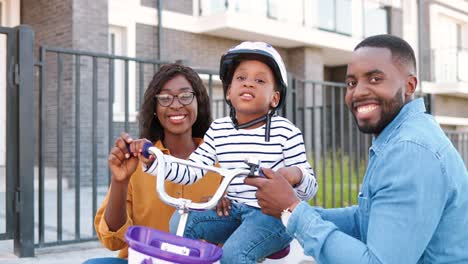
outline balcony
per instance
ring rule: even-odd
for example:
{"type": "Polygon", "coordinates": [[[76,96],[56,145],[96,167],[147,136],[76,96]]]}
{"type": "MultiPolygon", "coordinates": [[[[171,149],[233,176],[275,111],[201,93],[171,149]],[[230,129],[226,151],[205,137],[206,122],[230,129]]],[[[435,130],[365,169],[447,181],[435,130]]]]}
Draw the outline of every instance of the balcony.
{"type": "Polygon", "coordinates": [[[387,10],[374,2],[362,0],[292,0],[288,1],[276,0],[198,0],[199,19],[198,28],[200,33],[239,40],[262,40],[278,46],[288,48],[305,46],[322,48],[327,65],[339,65],[346,64],[355,45],[366,35],[388,32],[387,26],[388,16],[387,10]]]}
{"type": "Polygon", "coordinates": [[[451,49],[440,49],[432,51],[432,60],[434,67],[433,81],[438,82],[468,82],[468,49],[464,48],[455,48],[451,49]]]}
{"type": "Polygon", "coordinates": [[[431,53],[431,65],[433,65],[431,82],[427,82],[423,83],[423,92],[427,93],[436,94],[452,95],[455,96],[468,98],[468,48],[446,48],[444,49],[434,49],[431,53]]]}

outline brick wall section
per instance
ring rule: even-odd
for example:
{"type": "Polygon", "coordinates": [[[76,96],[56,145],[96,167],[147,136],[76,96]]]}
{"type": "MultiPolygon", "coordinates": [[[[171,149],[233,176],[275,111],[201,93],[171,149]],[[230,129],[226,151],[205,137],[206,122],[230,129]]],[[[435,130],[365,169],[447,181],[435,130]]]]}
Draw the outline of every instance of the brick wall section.
{"type": "Polygon", "coordinates": [[[157,32],[158,28],[154,26],[152,26],[141,24],[136,24],[136,57],[141,58],[152,59],[156,59],[158,50],[157,32]]]}
{"type": "Polygon", "coordinates": [[[23,0],[21,3],[21,23],[31,25],[35,33],[36,48],[41,45],[65,47],[70,49],[72,46],[72,0],[53,0],[47,1],[23,0]]]}
{"type": "MultiPolygon", "coordinates": [[[[143,58],[151,60],[156,61],[158,49],[157,32],[157,27],[153,26],[146,25],[140,24],[136,24],[136,57],[143,58]]],[[[143,87],[140,87],[140,73],[136,74],[137,94],[142,91],[139,90],[142,89],[144,94],[154,74],[158,69],[159,64],[142,64],[137,67],[138,72],[141,65],[143,68],[143,87]]],[[[137,109],[140,109],[141,103],[137,95],[137,109]]],[[[136,125],[138,128],[138,121],[136,125]]]]}
{"type": "MultiPolygon", "coordinates": [[[[163,47],[164,47],[163,56],[164,60],[174,61],[182,59],[187,64],[191,66],[218,70],[220,57],[230,48],[240,43],[242,41],[205,35],[196,34],[164,28],[163,34],[164,38],[163,47]]],[[[288,57],[287,50],[275,47],[281,55],[289,72],[288,57]]]]}
{"type": "Polygon", "coordinates": [[[188,65],[195,67],[200,67],[212,69],[219,69],[219,60],[222,54],[226,52],[231,47],[239,43],[239,41],[204,35],[200,35],[164,28],[163,33],[164,38],[163,43],[164,50],[163,53],[163,59],[170,61],[183,60],[188,65]]]}
{"type": "Polygon", "coordinates": [[[108,48],[108,0],[75,0],[73,3],[73,48],[77,49],[90,50],[97,52],[107,52],[108,48]]]}
{"type": "MultiPolygon", "coordinates": [[[[77,57],[69,55],[61,55],[62,61],[61,77],[59,82],[58,75],[58,61],[56,53],[47,53],[44,61],[46,66],[45,95],[48,99],[44,109],[47,119],[45,123],[45,155],[46,166],[57,167],[57,155],[61,156],[63,169],[60,175],[73,185],[75,178],[75,168],[76,162],[75,147],[78,143],[80,147],[80,179],[83,185],[89,185],[91,181],[92,167],[92,139],[91,135],[92,115],[92,58],[81,56],[80,61],[80,86],[77,85],[75,62],[77,57]],[[80,88],[80,105],[79,109],[80,119],[80,141],[76,143],[75,134],[75,127],[76,113],[75,109],[76,95],[75,90],[80,88]],[[63,153],[57,154],[58,138],[58,133],[62,134],[63,153]],[[57,86],[61,81],[60,105],[57,104],[57,86]],[[57,118],[59,111],[62,115],[61,124],[62,130],[58,131],[57,118]]],[[[57,47],[107,53],[107,37],[108,31],[107,0],[83,1],[74,1],[70,0],[60,1],[22,1],[22,23],[31,25],[35,32],[37,50],[40,46],[57,47]]],[[[98,103],[97,110],[98,126],[96,130],[98,141],[98,174],[102,176],[107,173],[106,163],[108,148],[107,143],[108,123],[107,107],[108,79],[107,62],[101,61],[98,71],[98,103]]]]}
{"type": "MultiPolygon", "coordinates": [[[[87,0],[85,1],[73,1],[73,49],[90,51],[103,53],[107,53],[108,47],[108,0],[87,0]]],[[[92,153],[93,144],[92,131],[92,122],[93,114],[92,110],[93,78],[93,58],[85,56],[80,58],[80,87],[76,86],[77,82],[75,81],[73,92],[78,88],[80,91],[80,105],[79,110],[80,120],[80,139],[77,143],[74,135],[71,136],[72,140],[68,144],[79,144],[80,148],[80,160],[79,169],[82,185],[90,185],[92,177],[92,164],[93,160],[92,153]]],[[[108,98],[108,79],[107,60],[98,60],[97,85],[97,103],[96,110],[97,126],[95,130],[97,141],[97,171],[98,181],[102,181],[107,171],[107,156],[109,147],[107,142],[108,134],[108,116],[107,112],[108,98]]],[[[73,110],[71,119],[73,121],[68,128],[73,133],[76,129],[74,121],[76,116],[73,110]]],[[[69,175],[73,178],[74,174],[75,164],[71,164],[66,168],[71,170],[69,175]]],[[[70,153],[71,159],[75,159],[75,153],[70,153]]]]}
{"type": "MultiPolygon", "coordinates": [[[[72,48],[72,0],[57,0],[45,1],[25,0],[21,2],[21,23],[30,25],[33,29],[35,33],[35,41],[36,57],[38,57],[38,51],[40,46],[72,48]]],[[[45,157],[46,166],[51,166],[56,167],[57,153],[57,114],[59,111],[56,100],[57,96],[57,56],[47,56],[44,61],[47,66],[46,84],[44,89],[45,95],[48,99],[44,109],[47,119],[45,123],[45,157]]],[[[63,67],[62,90],[69,90],[71,86],[71,68],[65,65],[70,65],[71,57],[63,56],[64,67],[63,67]]],[[[61,94],[61,100],[70,101],[70,92],[65,92],[61,94]]],[[[39,85],[35,85],[36,95],[38,95],[39,85]]],[[[38,101],[36,100],[36,107],[38,101]]]]}

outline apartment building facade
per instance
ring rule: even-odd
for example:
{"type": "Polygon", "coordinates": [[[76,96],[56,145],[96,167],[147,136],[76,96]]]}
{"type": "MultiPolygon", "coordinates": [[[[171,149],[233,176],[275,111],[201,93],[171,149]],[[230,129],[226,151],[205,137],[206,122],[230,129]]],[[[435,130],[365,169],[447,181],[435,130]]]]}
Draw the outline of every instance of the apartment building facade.
{"type": "MultiPolygon", "coordinates": [[[[349,115],[339,116],[347,110],[342,107],[342,93],[329,88],[340,88],[354,47],[365,37],[377,34],[388,33],[403,37],[412,45],[418,55],[420,83],[417,93],[430,95],[431,111],[445,130],[468,131],[468,37],[468,1],[458,0],[237,0],[164,0],[0,0],[0,27],[12,27],[22,24],[29,24],[35,32],[36,84],[36,129],[41,131],[42,138],[36,138],[37,150],[45,167],[45,172],[73,185],[89,184],[86,179],[106,183],[107,171],[107,152],[114,137],[126,129],[134,135],[138,133],[138,109],[143,91],[160,62],[180,61],[204,72],[201,77],[211,88],[210,93],[213,101],[214,116],[224,115],[222,90],[217,74],[220,56],[231,47],[245,40],[265,41],[273,45],[283,57],[290,76],[290,89],[296,89],[293,98],[301,103],[293,110],[302,110],[302,119],[293,120],[303,131],[307,147],[314,150],[312,160],[335,159],[335,154],[346,144],[347,154],[358,153],[354,161],[356,169],[349,169],[349,183],[356,182],[356,192],[363,172],[359,171],[368,149],[356,131],[349,115]],[[338,123],[347,129],[334,136],[338,123]],[[355,149],[356,145],[362,147],[361,153],[355,149]],[[39,107],[39,94],[44,99],[39,107]],[[307,108],[314,109],[306,114],[307,108]]],[[[6,124],[6,69],[5,36],[0,34],[0,108],[0,124],[6,124]]],[[[0,125],[0,169],[4,168],[6,152],[6,129],[0,125]]],[[[323,167],[314,165],[319,174],[325,174],[325,161],[323,167]]],[[[75,211],[79,212],[80,198],[78,193],[75,211]]],[[[38,245],[48,241],[39,235],[38,245]]]]}
{"type": "Polygon", "coordinates": [[[421,84],[422,92],[431,95],[432,113],[444,129],[455,131],[468,131],[468,1],[424,1],[422,7],[423,25],[421,47],[423,56],[420,60],[421,84]]]}
{"type": "MultiPolygon", "coordinates": [[[[303,87],[295,96],[303,99],[301,108],[306,109],[322,104],[324,86],[317,88],[316,82],[343,83],[347,63],[356,44],[366,36],[388,33],[404,37],[414,48],[418,55],[420,80],[419,93],[430,95],[431,111],[445,130],[468,131],[468,85],[467,44],[468,2],[460,0],[441,1],[431,0],[253,0],[124,0],[66,1],[0,0],[0,21],[2,26],[30,25],[35,33],[35,44],[38,61],[46,65],[47,71],[44,91],[47,103],[44,110],[44,159],[53,169],[58,161],[64,163],[64,178],[76,178],[78,173],[92,177],[92,158],[77,153],[92,153],[93,144],[97,144],[98,175],[106,175],[106,156],[113,137],[125,129],[137,135],[138,127],[137,116],[142,92],[156,69],[147,66],[140,75],[140,66],[135,62],[116,61],[113,77],[109,77],[109,67],[98,65],[97,93],[99,98],[96,114],[91,113],[92,75],[92,57],[78,59],[64,56],[58,61],[56,54],[40,58],[40,47],[51,47],[167,62],[180,61],[195,68],[212,70],[213,76],[202,75],[206,82],[212,84],[211,98],[221,104],[214,105],[215,118],[226,113],[220,83],[216,74],[221,54],[231,47],[245,40],[265,41],[275,46],[283,57],[291,77],[298,81],[293,85],[303,87]],[[92,115],[98,115],[96,132],[92,132],[92,115]],[[59,158],[57,137],[62,141],[63,156],[59,158]],[[110,81],[114,84],[112,98],[108,98],[108,89],[110,81]],[[83,98],[80,106],[70,108],[78,98],[83,98]],[[60,69],[62,77],[58,80],[58,64],[65,65],[60,69]],[[76,95],[77,81],[83,87],[76,95]],[[112,117],[108,115],[110,109],[106,105],[112,104],[112,117]],[[97,134],[98,140],[93,142],[92,133],[97,134]],[[63,86],[57,97],[59,83],[63,86]],[[60,128],[58,119],[64,121],[60,128]],[[108,133],[112,125],[114,132],[108,133]],[[81,74],[75,74],[78,67],[81,74]]],[[[311,112],[303,115],[305,121],[295,120],[305,135],[307,147],[319,153],[324,143],[316,135],[325,132],[319,130],[326,125],[328,131],[334,130],[330,122],[325,124],[325,117],[311,112]]],[[[5,125],[0,130],[0,166],[5,164],[5,125]]],[[[0,93],[5,94],[5,78],[0,78],[0,93]]],[[[0,63],[0,76],[6,75],[5,63],[0,63]]],[[[5,111],[0,111],[0,121],[6,122],[5,111]]],[[[6,97],[0,95],[2,106],[6,97]]],[[[4,51],[0,59],[5,60],[4,51]]],[[[6,46],[2,38],[0,44],[6,46]]]]}
{"type": "MultiPolygon", "coordinates": [[[[375,34],[390,33],[403,36],[403,13],[400,1],[344,0],[295,0],[291,1],[269,0],[173,0],[169,1],[145,0],[124,0],[66,1],[0,0],[2,26],[14,26],[20,24],[29,24],[34,30],[36,51],[39,57],[39,47],[55,47],[166,61],[179,61],[196,68],[218,70],[220,55],[229,48],[244,40],[268,41],[279,50],[291,75],[303,80],[342,82],[346,66],[353,48],[363,37],[375,34]]],[[[135,126],[139,101],[136,89],[139,78],[136,64],[130,62],[126,77],[124,62],[115,66],[113,108],[113,122],[123,122],[125,118],[125,84],[128,78],[128,121],[135,126]]],[[[73,87],[76,77],[72,72],[75,66],[72,62],[64,78],[63,105],[70,105],[74,99],[73,87]]],[[[73,138],[74,120],[76,115],[71,111],[64,111],[64,120],[71,120],[62,132],[67,135],[68,144],[75,144],[78,140],[73,138]]],[[[46,131],[49,153],[56,152],[56,127],[46,131]]],[[[46,89],[51,96],[57,84],[57,70],[47,75],[46,89]]],[[[55,102],[47,110],[48,126],[56,125],[58,108],[55,102]]],[[[223,100],[218,77],[214,76],[213,100],[223,100]]],[[[107,74],[100,74],[98,88],[103,91],[109,80],[107,74]]],[[[48,70],[56,69],[57,60],[53,58],[44,58],[49,64],[48,70]]],[[[105,160],[107,145],[99,148],[101,162],[105,160]]],[[[90,81],[90,74],[83,73],[81,84],[90,81]]],[[[153,73],[149,70],[145,70],[145,86],[153,73]]],[[[52,154],[48,154],[46,160],[54,161],[58,158],[52,154]]],[[[81,118],[82,122],[91,117],[83,112],[81,118]]],[[[86,66],[91,67],[90,62],[80,62],[86,66]]],[[[98,131],[107,131],[107,127],[103,126],[98,131]]],[[[65,160],[74,158],[70,155],[65,155],[65,160]]],[[[106,112],[104,107],[97,112],[106,112]]],[[[87,137],[82,135],[81,140],[85,141],[87,137]]],[[[79,128],[85,131],[86,125],[79,128]]]]}

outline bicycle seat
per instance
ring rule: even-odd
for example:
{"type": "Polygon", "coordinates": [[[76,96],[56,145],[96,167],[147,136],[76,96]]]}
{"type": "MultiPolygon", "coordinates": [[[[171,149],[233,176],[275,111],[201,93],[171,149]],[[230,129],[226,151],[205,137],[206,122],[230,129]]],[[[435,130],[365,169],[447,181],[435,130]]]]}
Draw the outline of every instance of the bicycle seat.
{"type": "Polygon", "coordinates": [[[272,259],[280,259],[285,257],[289,254],[290,250],[290,246],[288,244],[288,246],[268,256],[265,258],[272,259]]]}

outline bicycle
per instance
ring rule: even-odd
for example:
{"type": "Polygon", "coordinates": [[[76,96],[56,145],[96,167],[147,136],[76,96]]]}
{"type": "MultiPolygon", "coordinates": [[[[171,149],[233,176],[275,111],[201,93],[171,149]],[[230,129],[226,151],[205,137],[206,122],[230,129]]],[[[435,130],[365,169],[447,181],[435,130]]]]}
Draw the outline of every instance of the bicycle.
{"type": "MultiPolygon", "coordinates": [[[[218,202],[223,196],[227,188],[234,178],[241,176],[263,176],[258,171],[260,163],[257,159],[245,160],[250,169],[227,169],[204,165],[181,159],[168,155],[164,155],[160,150],[147,142],[143,148],[143,155],[148,158],[152,153],[157,159],[157,161],[161,163],[157,170],[157,175],[165,175],[165,163],[169,162],[173,162],[209,171],[215,172],[224,177],[224,179],[211,199],[205,202],[199,203],[195,203],[188,199],[180,198],[174,198],[168,195],[165,190],[164,177],[157,177],[157,186],[156,190],[161,200],[167,204],[176,208],[180,216],[179,222],[176,235],[146,227],[140,226],[130,226],[126,233],[125,238],[129,246],[128,260],[130,264],[171,263],[178,263],[182,264],[197,263],[204,264],[213,263],[219,260],[222,255],[222,248],[210,243],[182,237],[184,232],[190,210],[209,210],[216,206],[218,202]]],[[[289,252],[289,246],[267,257],[271,259],[279,259],[285,257],[289,252]]]]}

